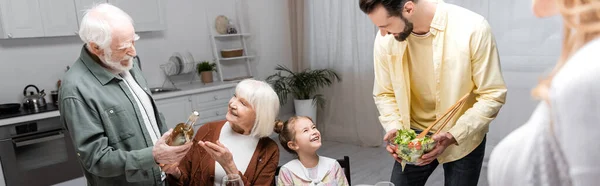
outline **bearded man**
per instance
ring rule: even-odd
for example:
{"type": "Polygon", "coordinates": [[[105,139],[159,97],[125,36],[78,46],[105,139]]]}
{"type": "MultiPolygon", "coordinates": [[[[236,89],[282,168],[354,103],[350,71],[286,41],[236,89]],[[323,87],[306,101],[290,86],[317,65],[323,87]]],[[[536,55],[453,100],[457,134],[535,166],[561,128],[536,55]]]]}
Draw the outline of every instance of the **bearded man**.
{"type": "Polygon", "coordinates": [[[477,186],[485,152],[486,136],[489,126],[504,104],[507,91],[500,67],[500,62],[495,40],[490,26],[484,17],[464,8],[446,3],[442,0],[358,0],[361,9],[379,29],[374,44],[374,66],[375,80],[373,94],[376,105],[380,114],[379,120],[386,133],[384,140],[389,141],[395,138],[397,129],[413,130],[419,133],[433,125],[436,120],[443,118],[444,113],[465,95],[470,95],[463,106],[448,121],[449,125],[442,128],[435,124],[431,131],[440,133],[431,137],[437,142],[434,149],[420,157],[415,165],[402,166],[394,145],[387,145],[386,149],[396,161],[392,171],[391,182],[398,186],[417,185],[425,185],[428,178],[439,164],[443,165],[446,186],[477,186]]]}

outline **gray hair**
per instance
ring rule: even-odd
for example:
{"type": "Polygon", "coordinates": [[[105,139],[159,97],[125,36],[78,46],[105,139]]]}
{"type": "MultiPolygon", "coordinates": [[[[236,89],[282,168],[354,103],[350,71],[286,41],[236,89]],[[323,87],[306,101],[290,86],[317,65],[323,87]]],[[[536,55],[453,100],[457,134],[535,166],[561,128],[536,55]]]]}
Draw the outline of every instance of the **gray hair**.
{"type": "Polygon", "coordinates": [[[278,96],[273,89],[267,82],[250,79],[245,79],[238,83],[236,87],[236,96],[246,99],[252,106],[254,110],[256,115],[254,125],[250,135],[257,137],[266,137],[272,134],[274,130],[280,106],[278,96]]]}
{"type": "Polygon", "coordinates": [[[89,45],[90,42],[94,42],[102,48],[105,49],[110,46],[112,39],[112,30],[111,26],[114,21],[126,21],[133,25],[133,20],[129,15],[119,8],[113,5],[107,3],[103,3],[94,6],[90,9],[86,10],[80,24],[79,35],[83,42],[89,45]]]}

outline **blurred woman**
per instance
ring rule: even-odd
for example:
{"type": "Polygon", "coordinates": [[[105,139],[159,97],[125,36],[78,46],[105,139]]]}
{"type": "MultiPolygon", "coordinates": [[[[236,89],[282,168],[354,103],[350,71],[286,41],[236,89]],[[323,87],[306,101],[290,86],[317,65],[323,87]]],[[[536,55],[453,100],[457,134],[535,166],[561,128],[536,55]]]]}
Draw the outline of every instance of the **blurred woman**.
{"type": "Polygon", "coordinates": [[[501,141],[493,151],[489,163],[488,175],[490,184],[499,186],[512,185],[597,185],[600,181],[600,162],[596,159],[600,154],[600,145],[595,143],[600,140],[600,127],[600,38],[600,0],[533,0],[533,10],[536,16],[541,17],[551,16],[558,13],[563,17],[564,34],[561,57],[549,77],[542,81],[533,91],[534,96],[542,100],[526,124],[514,131],[501,141]]]}

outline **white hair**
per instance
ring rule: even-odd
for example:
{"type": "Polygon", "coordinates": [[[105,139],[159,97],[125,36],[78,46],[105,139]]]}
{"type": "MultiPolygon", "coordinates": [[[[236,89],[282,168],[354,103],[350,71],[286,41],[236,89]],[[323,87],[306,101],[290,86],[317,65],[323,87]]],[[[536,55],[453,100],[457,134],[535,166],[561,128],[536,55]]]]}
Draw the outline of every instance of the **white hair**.
{"type": "Polygon", "coordinates": [[[93,42],[103,49],[109,48],[112,41],[112,30],[111,25],[117,21],[121,21],[133,25],[133,20],[129,15],[119,8],[110,4],[106,3],[102,3],[94,6],[90,9],[86,10],[80,24],[79,35],[82,41],[87,44],[88,48],[90,42],[93,42]]]}
{"type": "Polygon", "coordinates": [[[266,137],[272,134],[275,126],[275,120],[278,115],[280,106],[278,96],[270,85],[264,81],[260,81],[252,79],[246,79],[238,83],[236,87],[236,96],[246,99],[252,106],[254,110],[256,115],[254,125],[250,135],[257,137],[266,137]]]}

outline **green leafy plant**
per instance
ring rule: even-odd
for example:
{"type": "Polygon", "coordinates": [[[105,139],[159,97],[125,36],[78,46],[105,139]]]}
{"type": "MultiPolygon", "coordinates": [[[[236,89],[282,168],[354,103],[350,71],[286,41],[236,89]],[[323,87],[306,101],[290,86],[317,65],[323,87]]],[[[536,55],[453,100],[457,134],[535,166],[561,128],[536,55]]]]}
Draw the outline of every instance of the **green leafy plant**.
{"type": "Polygon", "coordinates": [[[300,72],[294,72],[285,66],[279,65],[274,70],[280,71],[270,76],[265,80],[272,85],[275,91],[279,95],[280,104],[284,104],[287,102],[288,94],[292,94],[294,98],[300,100],[313,99],[313,104],[316,104],[323,108],[325,104],[325,100],[322,94],[317,94],[317,92],[320,88],[331,85],[335,81],[341,82],[341,79],[337,73],[330,69],[316,69],[314,70],[306,69],[300,72]],[[286,76],[282,75],[282,71],[288,74],[286,76]]]}
{"type": "Polygon", "coordinates": [[[196,67],[198,73],[200,73],[204,71],[217,71],[216,67],[216,63],[211,63],[208,61],[204,61],[199,63],[198,63],[196,67]]]}

